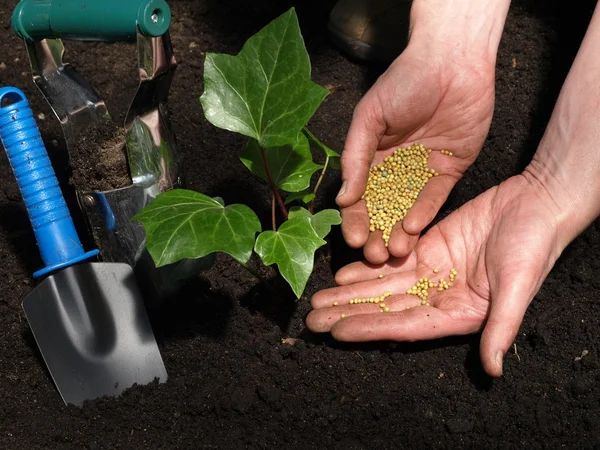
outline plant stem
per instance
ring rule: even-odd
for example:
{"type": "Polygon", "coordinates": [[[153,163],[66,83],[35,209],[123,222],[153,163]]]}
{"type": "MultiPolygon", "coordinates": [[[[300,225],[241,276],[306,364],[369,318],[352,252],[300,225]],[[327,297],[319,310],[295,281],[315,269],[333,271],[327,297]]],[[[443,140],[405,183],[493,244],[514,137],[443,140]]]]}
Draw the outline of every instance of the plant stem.
{"type": "Polygon", "coordinates": [[[278,293],[276,289],[272,286],[270,282],[261,275],[257,271],[247,264],[235,258],[234,258],[236,262],[237,262],[252,275],[260,282],[264,283],[272,292],[277,293],[278,293]]]}
{"type": "Polygon", "coordinates": [[[285,206],[275,183],[272,176],[271,172],[266,155],[265,149],[261,146],[261,153],[267,176],[274,196],[278,204],[282,214],[285,220],[289,219],[288,218],[288,212],[285,206]]]}
{"type": "Polygon", "coordinates": [[[316,200],[316,195],[319,188],[324,178],[329,162],[329,156],[327,156],[325,162],[325,163],[318,180],[315,186],[313,193],[315,196],[311,202],[309,206],[309,212],[314,213],[315,204],[316,200]]]}
{"type": "Polygon", "coordinates": [[[277,230],[276,215],[276,199],[274,193],[272,196],[272,203],[271,201],[272,207],[272,227],[275,232],[277,230]]]}
{"type": "Polygon", "coordinates": [[[237,262],[252,275],[258,280],[262,282],[266,282],[267,280],[254,269],[246,263],[240,261],[236,259],[237,262]]]}

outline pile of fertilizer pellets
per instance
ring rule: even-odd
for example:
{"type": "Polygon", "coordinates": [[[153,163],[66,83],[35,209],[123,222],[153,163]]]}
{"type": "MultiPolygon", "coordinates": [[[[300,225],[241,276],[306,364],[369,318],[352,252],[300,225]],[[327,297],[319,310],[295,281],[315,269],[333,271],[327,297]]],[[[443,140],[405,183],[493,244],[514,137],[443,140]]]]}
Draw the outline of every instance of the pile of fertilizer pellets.
{"type": "MultiPolygon", "coordinates": [[[[350,299],[349,304],[373,303],[378,304],[380,308],[378,312],[388,312],[391,310],[384,303],[385,299],[392,295],[392,292],[386,292],[381,295],[376,297],[358,298],[350,299]]],[[[333,306],[338,306],[339,302],[333,302],[333,306]]],[[[341,314],[341,319],[345,318],[345,314],[341,314]]]]}
{"type": "MultiPolygon", "coordinates": [[[[410,288],[406,292],[406,294],[417,296],[421,299],[420,305],[407,306],[405,309],[409,309],[418,306],[431,306],[427,299],[430,296],[428,290],[432,288],[436,289],[439,292],[449,289],[453,284],[458,274],[455,268],[451,268],[447,282],[444,278],[440,278],[437,282],[427,276],[420,279],[410,288]]],[[[390,312],[390,308],[384,304],[385,299],[393,295],[391,291],[388,291],[381,295],[376,297],[356,298],[349,300],[348,304],[374,303],[379,304],[380,309],[379,312],[390,312]]],[[[435,274],[439,273],[439,269],[436,268],[432,270],[435,274]]],[[[339,301],[333,302],[333,306],[339,306],[339,301]]],[[[340,314],[342,319],[346,317],[345,314],[340,314]]],[[[383,278],[383,275],[379,275],[379,278],[383,278]]]]}
{"type": "MultiPolygon", "coordinates": [[[[406,294],[418,296],[421,300],[421,306],[429,306],[427,299],[429,295],[428,289],[435,288],[439,292],[449,289],[453,284],[455,279],[458,274],[455,268],[451,268],[448,279],[451,281],[447,281],[443,278],[440,278],[437,282],[427,277],[420,278],[416,284],[407,290],[406,294]]],[[[436,268],[432,271],[437,274],[440,270],[436,268]]],[[[409,306],[405,309],[411,308],[409,306]]]]}
{"type": "MultiPolygon", "coordinates": [[[[428,167],[428,159],[432,149],[427,149],[422,145],[416,143],[408,147],[397,149],[392,155],[385,157],[382,164],[371,167],[365,192],[361,198],[365,200],[370,220],[370,231],[382,230],[386,247],[388,246],[393,227],[399,221],[403,220],[417,199],[419,194],[431,178],[440,175],[437,171],[428,167]]],[[[440,153],[451,157],[451,152],[444,150],[440,153]]]]}

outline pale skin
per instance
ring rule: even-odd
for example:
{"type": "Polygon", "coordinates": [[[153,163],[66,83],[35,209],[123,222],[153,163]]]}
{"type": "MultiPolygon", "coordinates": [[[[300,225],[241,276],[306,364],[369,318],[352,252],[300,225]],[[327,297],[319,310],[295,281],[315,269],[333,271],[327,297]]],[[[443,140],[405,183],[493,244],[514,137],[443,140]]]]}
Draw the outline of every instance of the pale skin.
{"type": "Polygon", "coordinates": [[[342,155],[342,178],[344,182],[336,200],[341,209],[343,234],[348,245],[354,248],[364,247],[365,258],[372,263],[383,263],[391,256],[407,256],[414,247],[421,232],[433,219],[456,183],[478,155],[489,130],[494,108],[494,83],[496,55],[509,5],[509,0],[415,0],[411,12],[411,36],[407,48],[378,80],[356,107],[342,155]],[[409,145],[416,142],[434,150],[429,159],[431,165],[441,174],[427,184],[405,219],[394,227],[388,247],[383,244],[381,232],[369,233],[369,220],[364,200],[360,200],[366,186],[369,167],[380,163],[398,147],[409,145]],[[443,149],[452,151],[453,157],[448,159],[438,152],[443,149]]]}
{"type": "Polygon", "coordinates": [[[480,352],[483,367],[489,375],[496,377],[503,373],[503,357],[513,342],[529,305],[565,247],[600,215],[600,153],[597,148],[600,137],[600,57],[595,49],[600,48],[600,6],[598,6],[562,90],[543,138],[532,161],[524,172],[485,192],[456,210],[421,237],[406,257],[391,257],[378,264],[366,261],[349,264],[336,274],[337,287],[317,292],[312,299],[313,310],[307,318],[307,326],[314,332],[330,332],[337,340],[351,342],[382,340],[415,341],[482,332],[480,352]],[[420,299],[405,292],[421,277],[437,278],[447,275],[451,268],[456,268],[458,275],[452,287],[442,292],[430,289],[429,306],[407,307],[420,304],[420,299]],[[379,313],[379,306],[374,304],[348,305],[349,298],[378,296],[386,291],[394,292],[385,302],[391,312],[379,313]]]}

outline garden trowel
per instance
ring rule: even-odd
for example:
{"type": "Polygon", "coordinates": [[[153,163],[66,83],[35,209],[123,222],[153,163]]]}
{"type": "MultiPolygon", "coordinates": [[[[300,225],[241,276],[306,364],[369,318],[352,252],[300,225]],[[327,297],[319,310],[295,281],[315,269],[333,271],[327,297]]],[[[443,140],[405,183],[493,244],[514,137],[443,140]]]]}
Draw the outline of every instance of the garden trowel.
{"type": "Polygon", "coordinates": [[[145,233],[141,224],[131,218],[163,192],[186,186],[181,155],[177,150],[176,141],[168,120],[167,100],[176,65],[169,33],[171,14],[169,6],[165,0],[42,0],[21,0],[14,9],[12,16],[12,30],[24,40],[32,69],[33,80],[59,119],[70,155],[78,139],[93,129],[99,129],[110,123],[125,130],[121,145],[126,150],[127,162],[131,184],[120,188],[104,191],[89,190],[77,187],[76,194],[90,233],[101,253],[104,261],[125,262],[133,266],[147,301],[154,303],[175,292],[187,278],[212,265],[214,261],[214,254],[203,258],[185,260],[178,263],[156,268],[145,246],[145,233]],[[114,123],[105,102],[74,66],[65,61],[63,40],[90,42],[117,42],[136,43],[139,86],[131,102],[123,124],[114,123]]]}
{"type": "Polygon", "coordinates": [[[81,406],[85,400],[106,396],[115,396],[134,384],[148,384],[156,379],[165,383],[167,375],[132,268],[128,264],[89,262],[99,254],[98,250],[84,251],[26,97],[19,89],[4,86],[0,91],[0,137],[21,192],[45,267],[33,274],[35,278],[45,278],[23,301],[23,309],[35,339],[52,377],[65,403],[81,406]]]}

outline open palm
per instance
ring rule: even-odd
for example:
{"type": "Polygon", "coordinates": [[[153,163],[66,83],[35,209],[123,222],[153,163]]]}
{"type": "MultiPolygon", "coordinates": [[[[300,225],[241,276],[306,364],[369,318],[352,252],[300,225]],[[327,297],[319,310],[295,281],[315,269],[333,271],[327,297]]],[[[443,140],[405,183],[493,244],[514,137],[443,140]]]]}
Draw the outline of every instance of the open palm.
{"type": "Polygon", "coordinates": [[[399,257],[407,255],[414,247],[420,233],[434,218],[455,184],[477,157],[489,130],[494,108],[494,66],[484,62],[453,60],[449,58],[433,58],[418,48],[409,45],[362,99],[355,110],[342,157],[342,178],[346,181],[337,199],[343,219],[342,229],[346,242],[353,248],[363,247],[366,260],[376,264],[385,262],[390,255],[399,257]],[[428,165],[438,171],[441,175],[431,179],[420,194],[416,202],[403,221],[396,224],[386,249],[380,230],[369,234],[369,219],[364,200],[360,200],[366,186],[369,167],[380,163],[398,147],[417,142],[433,150],[428,165]],[[443,156],[439,150],[449,150],[454,156],[443,156]]]}
{"type": "Polygon", "coordinates": [[[557,235],[559,214],[554,204],[533,180],[521,175],[509,179],[502,184],[487,191],[457,210],[431,229],[420,239],[413,252],[405,258],[393,258],[381,266],[359,261],[344,267],[335,275],[339,286],[316,293],[312,300],[314,309],[307,318],[307,326],[314,332],[330,332],[338,340],[351,342],[382,340],[412,341],[475,333],[482,330],[481,355],[485,370],[492,376],[502,375],[502,357],[513,342],[526,310],[563,248],[559,246],[557,235]],[[429,290],[428,306],[421,306],[421,298],[405,294],[420,278],[427,277],[436,281],[440,278],[447,280],[451,267],[459,273],[451,287],[441,292],[434,288],[429,290]],[[381,314],[379,305],[371,303],[349,304],[350,299],[381,296],[386,290],[393,294],[384,301],[390,312],[381,314]]]}

